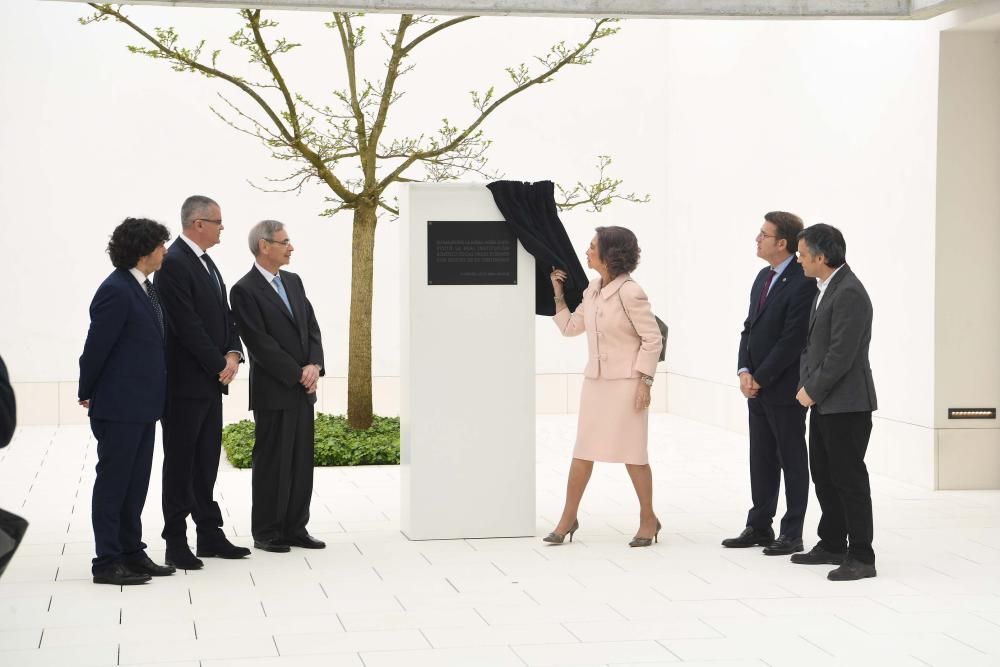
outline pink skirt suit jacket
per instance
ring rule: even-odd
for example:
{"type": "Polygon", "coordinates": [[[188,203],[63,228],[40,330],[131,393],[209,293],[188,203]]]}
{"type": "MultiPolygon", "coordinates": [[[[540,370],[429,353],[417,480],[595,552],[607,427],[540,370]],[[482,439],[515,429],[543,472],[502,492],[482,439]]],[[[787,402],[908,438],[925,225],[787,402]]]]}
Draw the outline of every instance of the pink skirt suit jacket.
{"type": "Polygon", "coordinates": [[[602,289],[599,278],[592,281],[584,292],[582,304],[571,314],[567,308],[560,311],[552,318],[564,336],[574,336],[586,333],[588,342],[588,356],[581,396],[577,438],[573,457],[587,460],[642,465],[647,464],[648,410],[634,407],[641,375],[654,376],[662,344],[660,334],[645,291],[627,274],[621,274],[602,289]]]}

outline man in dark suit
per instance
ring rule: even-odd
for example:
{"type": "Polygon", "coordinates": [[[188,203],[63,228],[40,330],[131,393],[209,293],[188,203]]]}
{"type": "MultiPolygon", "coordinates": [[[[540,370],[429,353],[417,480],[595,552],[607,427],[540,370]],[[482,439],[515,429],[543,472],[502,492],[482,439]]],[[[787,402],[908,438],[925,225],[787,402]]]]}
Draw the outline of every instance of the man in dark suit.
{"type": "MultiPolygon", "coordinates": [[[[0,576],[2,576],[19,545],[28,526],[27,521],[16,515],[0,508],[0,576]]],[[[0,448],[6,447],[12,439],[16,428],[16,404],[15,397],[4,362],[0,358],[0,448]]]]}
{"type": "Polygon", "coordinates": [[[248,234],[249,247],[255,258],[254,266],[230,290],[233,310],[250,357],[250,407],[254,412],[256,437],[253,452],[251,526],[255,548],[275,552],[288,552],[290,546],[315,549],[325,548],[325,544],[309,535],[306,529],[313,483],[314,439],[314,407],[318,380],[323,373],[323,353],[320,330],[300,277],[279,268],[288,264],[294,248],[281,222],[266,220],[255,225],[248,234]]]}
{"type": "Polygon", "coordinates": [[[749,454],[752,506],[748,513],[746,527],[739,536],[722,541],[723,546],[733,548],[763,545],[765,555],[786,555],[803,550],[802,533],[809,492],[809,472],[805,436],[805,410],[795,399],[798,383],[798,361],[805,342],[811,302],[816,291],[815,282],[804,276],[801,266],[794,261],[794,251],[803,223],[799,217],[791,213],[777,211],[767,213],[757,238],[757,255],[769,265],[758,273],[751,290],[749,311],[742,331],[738,355],[740,390],[747,399],[749,416],[749,454]],[[776,512],[782,472],[784,472],[786,511],[781,521],[779,537],[775,539],[772,524],[776,512]]]}
{"type": "Polygon", "coordinates": [[[220,208],[216,202],[204,196],[190,196],[183,204],[181,210],[182,233],[169,249],[155,280],[169,323],[167,341],[168,389],[166,414],[163,421],[164,451],[162,502],[167,563],[186,570],[200,569],[204,564],[198,557],[241,558],[250,554],[250,549],[233,545],[225,536],[221,511],[213,496],[221,454],[222,399],[242,360],[242,347],[227,299],[224,279],[207,251],[219,243],[223,226],[220,208]],[[196,556],[189,548],[186,531],[188,514],[195,521],[197,534],[196,556]]]}
{"type": "Polygon", "coordinates": [[[6,366],[0,357],[0,448],[4,447],[12,440],[16,425],[16,405],[15,396],[10,383],[6,366]]]}
{"type": "Polygon", "coordinates": [[[839,564],[838,568],[828,572],[828,579],[840,581],[875,577],[872,505],[869,478],[864,459],[872,427],[872,412],[878,408],[869,358],[873,316],[872,304],[863,285],[845,262],[846,244],[840,231],[830,225],[816,224],[800,233],[798,243],[799,261],[806,276],[816,278],[818,286],[800,366],[800,388],[796,397],[802,405],[810,408],[809,453],[815,490],[822,512],[818,528],[819,541],[808,553],[792,555],[791,562],[803,564],[839,564]]]}
{"type": "Polygon", "coordinates": [[[153,455],[156,421],[162,417],[166,394],[165,321],[156,290],[147,277],[161,266],[170,234],[164,226],[151,220],[128,218],[114,230],[107,249],[115,269],[99,287],[90,305],[90,327],[80,360],[79,403],[88,409],[92,431],[97,441],[98,460],[92,500],[92,519],[97,552],[92,564],[93,582],[118,585],[143,584],[152,577],[173,574],[174,568],[157,565],[147,556],[142,538],[141,515],[147,493],[153,455]]]}

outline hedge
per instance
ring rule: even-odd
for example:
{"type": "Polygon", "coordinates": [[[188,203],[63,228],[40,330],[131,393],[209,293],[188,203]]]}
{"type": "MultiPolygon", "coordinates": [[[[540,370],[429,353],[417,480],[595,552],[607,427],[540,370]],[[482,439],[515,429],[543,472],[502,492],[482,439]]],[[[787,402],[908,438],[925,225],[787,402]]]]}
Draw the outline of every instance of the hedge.
{"type": "MultiPolygon", "coordinates": [[[[399,418],[375,416],[372,426],[365,430],[355,430],[350,427],[345,416],[318,413],[315,419],[315,443],[314,466],[388,465],[400,463],[400,449],[399,418]]],[[[235,468],[251,468],[255,434],[254,421],[243,420],[223,428],[222,442],[228,460],[235,468]]]]}

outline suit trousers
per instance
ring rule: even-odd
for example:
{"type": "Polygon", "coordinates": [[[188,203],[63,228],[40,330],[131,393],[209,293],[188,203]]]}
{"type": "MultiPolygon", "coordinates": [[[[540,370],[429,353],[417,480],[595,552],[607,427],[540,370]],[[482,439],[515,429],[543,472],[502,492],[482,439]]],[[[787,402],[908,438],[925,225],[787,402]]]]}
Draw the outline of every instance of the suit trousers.
{"type": "Polygon", "coordinates": [[[96,556],[92,562],[92,570],[96,573],[117,561],[130,558],[144,551],[147,545],[142,542],[141,515],[147,494],[151,470],[155,436],[155,423],[124,423],[91,418],[91,430],[97,440],[98,460],[92,498],[92,521],[95,538],[96,556]]]}
{"type": "Polygon", "coordinates": [[[784,473],[786,511],[780,523],[780,534],[792,539],[801,539],[809,494],[809,466],[805,433],[805,408],[798,404],[776,405],[756,399],[748,399],[750,449],[749,454],[752,507],[748,513],[746,525],[762,532],[769,532],[776,512],[782,473],[784,473]]]}
{"type": "Polygon", "coordinates": [[[873,516],[869,476],[864,460],[872,427],[871,411],[821,415],[813,406],[810,417],[809,451],[815,492],[822,512],[818,527],[819,545],[830,552],[847,554],[862,562],[874,564],[875,556],[872,548],[873,534],[873,516]]]}
{"type": "Polygon", "coordinates": [[[213,496],[220,461],[222,421],[222,394],[210,398],[169,397],[163,422],[164,448],[162,495],[162,506],[164,521],[162,536],[168,545],[187,542],[187,515],[191,516],[196,524],[198,543],[209,544],[222,534],[223,519],[220,508],[213,496]]]}
{"type": "Polygon", "coordinates": [[[314,451],[314,417],[313,406],[303,393],[293,408],[281,410],[254,410],[255,426],[255,442],[252,455],[252,493],[251,530],[254,539],[260,541],[281,540],[285,538],[302,536],[306,534],[313,483],[314,451]]]}

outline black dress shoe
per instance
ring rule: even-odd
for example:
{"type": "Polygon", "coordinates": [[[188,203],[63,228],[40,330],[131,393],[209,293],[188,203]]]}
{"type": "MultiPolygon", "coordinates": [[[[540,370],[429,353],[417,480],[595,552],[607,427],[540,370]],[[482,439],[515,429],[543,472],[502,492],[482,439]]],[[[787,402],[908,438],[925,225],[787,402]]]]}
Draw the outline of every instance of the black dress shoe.
{"type": "Polygon", "coordinates": [[[127,568],[134,573],[149,575],[153,577],[167,576],[172,575],[176,571],[175,567],[168,565],[162,566],[155,563],[144,553],[140,555],[123,561],[127,568]]]}
{"type": "Polygon", "coordinates": [[[792,539],[785,536],[781,535],[771,544],[763,549],[763,554],[770,556],[781,555],[787,555],[803,551],[804,548],[802,539],[792,539]]]}
{"type": "Polygon", "coordinates": [[[283,544],[308,549],[324,549],[326,546],[325,542],[317,539],[306,533],[306,534],[298,536],[286,538],[281,541],[283,544]]]}
{"type": "Polygon", "coordinates": [[[844,561],[845,553],[830,552],[821,547],[817,544],[809,552],[800,554],[793,554],[790,559],[792,563],[812,565],[821,564],[830,564],[839,565],[844,561]]]}
{"type": "Polygon", "coordinates": [[[260,540],[254,539],[254,548],[265,551],[277,553],[286,553],[290,551],[290,547],[286,544],[277,540],[260,540]]]}
{"type": "Polygon", "coordinates": [[[93,582],[99,584],[109,584],[118,586],[143,584],[151,580],[150,574],[138,573],[132,571],[122,563],[114,563],[93,573],[93,582]]]}
{"type": "Polygon", "coordinates": [[[197,570],[203,567],[203,562],[194,555],[186,543],[167,545],[165,556],[165,561],[167,565],[175,566],[176,568],[186,570],[197,570]]]}
{"type": "Polygon", "coordinates": [[[236,546],[227,540],[224,536],[220,536],[209,542],[198,542],[196,554],[199,557],[216,557],[224,559],[238,559],[251,555],[251,550],[245,547],[236,546]]]}
{"type": "Polygon", "coordinates": [[[876,577],[877,573],[874,564],[863,563],[852,557],[847,557],[839,567],[829,572],[827,578],[832,581],[852,581],[867,578],[876,577]]]}
{"type": "Polygon", "coordinates": [[[756,546],[766,546],[771,545],[774,541],[774,535],[773,531],[759,531],[747,526],[738,537],[725,539],[721,542],[722,546],[729,548],[744,548],[756,546]]]}

